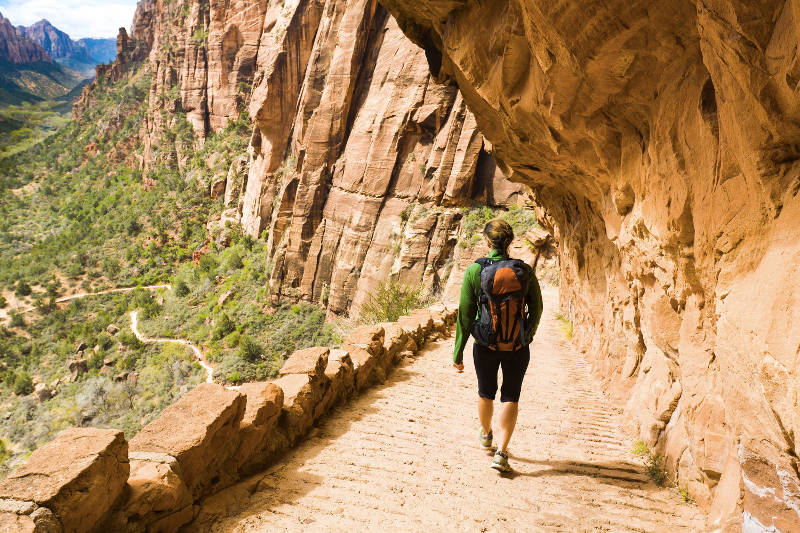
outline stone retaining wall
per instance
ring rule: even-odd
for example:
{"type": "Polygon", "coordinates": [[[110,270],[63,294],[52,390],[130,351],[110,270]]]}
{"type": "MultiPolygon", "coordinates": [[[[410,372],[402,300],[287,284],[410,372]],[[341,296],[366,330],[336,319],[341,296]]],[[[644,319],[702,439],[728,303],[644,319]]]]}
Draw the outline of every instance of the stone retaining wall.
{"type": "Polygon", "coordinates": [[[34,452],[26,463],[0,483],[0,531],[49,533],[104,531],[150,532],[175,532],[195,518],[199,500],[235,483],[242,476],[258,471],[275,459],[277,454],[294,445],[328,409],[351,398],[354,394],[385,379],[389,371],[403,358],[413,356],[427,340],[447,335],[455,321],[456,309],[437,306],[402,317],[396,322],[355,328],[339,349],[317,347],[296,351],[284,363],[278,378],[272,382],[248,383],[235,392],[216,384],[203,383],[162,412],[161,416],[144,427],[128,444],[121,431],[92,428],[74,428],[63,431],[54,440],[34,452]]]}

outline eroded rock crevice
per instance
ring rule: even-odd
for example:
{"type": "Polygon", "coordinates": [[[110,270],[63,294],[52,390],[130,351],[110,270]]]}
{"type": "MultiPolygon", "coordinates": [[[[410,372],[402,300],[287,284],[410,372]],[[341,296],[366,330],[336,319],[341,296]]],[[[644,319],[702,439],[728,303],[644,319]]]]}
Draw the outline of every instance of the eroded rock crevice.
{"type": "Polygon", "coordinates": [[[561,311],[575,321],[576,340],[614,397],[625,403],[628,422],[644,442],[666,455],[671,476],[711,512],[711,525],[761,524],[789,532],[800,525],[797,464],[798,331],[789,318],[797,309],[799,245],[794,237],[799,219],[797,57],[799,8],[796,2],[716,0],[664,4],[614,1],[604,3],[525,0],[506,2],[406,2],[387,0],[385,4],[408,36],[426,50],[432,72],[456,82],[500,166],[516,181],[530,185],[555,222],[561,257],[561,311]]]}

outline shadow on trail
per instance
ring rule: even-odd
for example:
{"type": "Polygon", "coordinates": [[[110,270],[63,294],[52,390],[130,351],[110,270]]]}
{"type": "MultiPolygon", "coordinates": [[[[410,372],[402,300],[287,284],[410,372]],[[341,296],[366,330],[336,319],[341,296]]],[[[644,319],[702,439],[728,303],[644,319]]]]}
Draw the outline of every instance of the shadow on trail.
{"type": "Polygon", "coordinates": [[[524,470],[514,469],[502,476],[511,479],[522,477],[567,476],[579,476],[591,478],[603,483],[622,486],[629,489],[633,485],[639,488],[646,488],[649,484],[655,489],[659,489],[636,464],[623,461],[599,463],[558,460],[534,460],[510,455],[512,463],[525,463],[531,465],[538,465],[543,468],[524,470]]]}

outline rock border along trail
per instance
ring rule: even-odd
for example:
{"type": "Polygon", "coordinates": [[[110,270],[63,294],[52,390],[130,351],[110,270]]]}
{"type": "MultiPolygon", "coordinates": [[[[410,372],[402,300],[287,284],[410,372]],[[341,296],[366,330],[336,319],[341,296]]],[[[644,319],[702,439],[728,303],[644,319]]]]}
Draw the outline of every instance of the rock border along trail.
{"type": "Polygon", "coordinates": [[[416,358],[395,369],[384,385],[365,392],[361,397],[331,414],[309,438],[270,469],[206,500],[192,530],[207,531],[526,531],[581,531],[702,532],[705,518],[696,506],[683,502],[675,488],[659,488],[650,481],[639,461],[631,455],[632,442],[621,432],[621,410],[609,403],[590,374],[590,365],[568,344],[555,318],[557,289],[544,286],[545,313],[532,349],[532,358],[523,387],[518,425],[510,447],[513,474],[502,476],[488,467],[492,456],[479,449],[475,377],[468,345],[463,374],[456,374],[451,366],[453,339],[433,343],[416,358]]]}
{"type": "Polygon", "coordinates": [[[209,383],[213,383],[213,367],[206,361],[204,356],[200,349],[189,340],[166,338],[155,338],[147,337],[138,330],[138,310],[130,312],[131,326],[131,330],[139,341],[145,343],[171,343],[180,344],[189,347],[193,352],[195,359],[206,372],[206,377],[205,382],[209,383]]]}

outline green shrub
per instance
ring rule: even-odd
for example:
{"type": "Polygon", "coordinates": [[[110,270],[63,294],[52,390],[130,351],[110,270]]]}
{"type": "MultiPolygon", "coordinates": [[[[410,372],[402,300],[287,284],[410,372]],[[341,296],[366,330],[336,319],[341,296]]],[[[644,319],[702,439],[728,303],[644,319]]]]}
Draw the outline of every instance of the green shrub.
{"type": "Polygon", "coordinates": [[[118,335],[118,339],[120,343],[126,346],[135,350],[139,350],[143,347],[143,343],[141,343],[131,330],[127,329],[123,329],[118,335]]]}
{"type": "Polygon", "coordinates": [[[561,328],[564,334],[568,339],[572,339],[573,335],[573,328],[574,330],[573,322],[561,313],[556,313],[555,317],[560,323],[561,328]]]}
{"type": "Polygon", "coordinates": [[[14,310],[9,313],[10,319],[10,326],[14,328],[20,328],[25,327],[26,324],[23,316],[19,311],[14,310]]]}
{"type": "Polygon", "coordinates": [[[4,308],[6,307],[8,303],[6,298],[2,295],[0,295],[0,308],[4,308]]]}
{"type": "Polygon", "coordinates": [[[235,324],[226,313],[223,312],[217,319],[213,330],[212,335],[213,340],[219,340],[223,338],[233,331],[236,326],[235,324]]]}
{"type": "Polygon", "coordinates": [[[13,385],[15,395],[24,395],[31,394],[34,390],[33,382],[31,376],[26,372],[22,371],[16,375],[13,385]]]}
{"type": "Polygon", "coordinates": [[[242,335],[239,339],[238,346],[239,344],[238,352],[239,356],[244,360],[252,363],[262,358],[263,349],[254,338],[248,335],[242,335]]]}
{"type": "Polygon", "coordinates": [[[175,285],[175,292],[176,296],[181,297],[185,297],[190,293],[190,289],[186,282],[180,279],[175,285]]]}
{"type": "Polygon", "coordinates": [[[409,314],[411,310],[425,306],[426,300],[422,294],[421,288],[405,286],[392,280],[388,282],[381,283],[375,292],[369,295],[367,300],[361,309],[360,320],[366,323],[386,322],[395,321],[401,316],[409,314]]]}
{"type": "Polygon", "coordinates": [[[23,280],[19,280],[16,286],[15,291],[16,296],[21,297],[29,296],[33,292],[30,286],[27,282],[23,280]]]}

